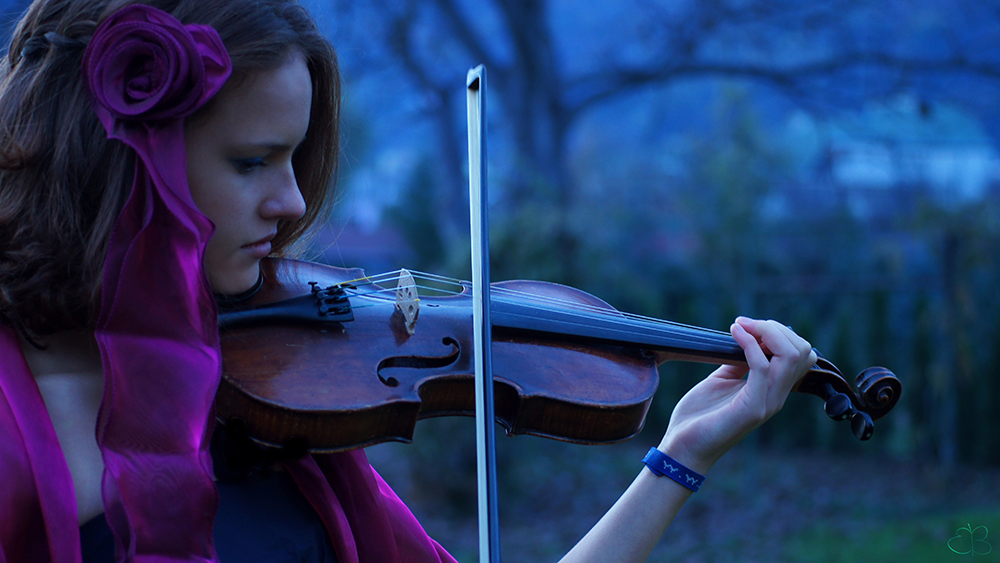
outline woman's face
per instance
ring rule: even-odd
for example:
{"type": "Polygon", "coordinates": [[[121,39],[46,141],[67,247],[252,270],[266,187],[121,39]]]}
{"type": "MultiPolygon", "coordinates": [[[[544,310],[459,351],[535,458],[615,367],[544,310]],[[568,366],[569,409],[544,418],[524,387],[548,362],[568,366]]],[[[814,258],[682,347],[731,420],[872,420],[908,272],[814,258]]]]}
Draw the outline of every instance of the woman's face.
{"type": "Polygon", "coordinates": [[[305,58],[294,51],[279,68],[250,75],[243,81],[221,91],[207,117],[189,123],[185,132],[187,155],[187,174],[192,196],[199,210],[215,224],[216,229],[207,246],[203,263],[208,280],[216,293],[233,294],[247,290],[256,282],[259,274],[259,261],[270,253],[279,220],[296,220],[305,213],[305,203],[297,185],[292,164],[293,153],[304,138],[308,129],[311,109],[312,85],[305,58]]]}

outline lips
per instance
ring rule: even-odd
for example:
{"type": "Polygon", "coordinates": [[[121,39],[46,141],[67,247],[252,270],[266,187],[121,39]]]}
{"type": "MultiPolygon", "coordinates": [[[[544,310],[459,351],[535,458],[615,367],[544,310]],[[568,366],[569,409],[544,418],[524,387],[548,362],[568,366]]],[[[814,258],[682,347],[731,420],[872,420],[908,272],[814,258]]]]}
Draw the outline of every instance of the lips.
{"type": "Polygon", "coordinates": [[[261,259],[267,256],[271,253],[271,242],[275,237],[277,233],[271,233],[261,239],[243,246],[241,248],[247,251],[255,258],[261,259]]]}
{"type": "Polygon", "coordinates": [[[276,232],[272,232],[266,236],[256,241],[243,246],[243,248],[246,248],[261,245],[266,243],[270,243],[276,236],[276,232]]]}

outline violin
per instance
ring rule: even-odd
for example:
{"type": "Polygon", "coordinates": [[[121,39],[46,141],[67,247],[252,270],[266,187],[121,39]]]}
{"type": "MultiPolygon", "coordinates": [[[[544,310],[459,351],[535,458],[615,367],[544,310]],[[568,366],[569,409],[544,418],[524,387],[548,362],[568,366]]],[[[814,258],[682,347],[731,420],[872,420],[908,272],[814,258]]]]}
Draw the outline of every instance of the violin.
{"type": "MultiPolygon", "coordinates": [[[[248,295],[220,303],[219,323],[224,372],[215,403],[221,424],[239,423],[258,445],[322,452],[342,451],[388,441],[411,442],[416,421],[427,417],[474,414],[473,335],[470,283],[403,271],[367,278],[363,270],[339,268],[296,260],[269,258],[262,260],[260,282],[248,295]]],[[[494,397],[496,421],[510,434],[528,434],[581,443],[608,443],[628,439],[640,431],[658,384],[658,366],[668,360],[746,365],[744,353],[730,334],[624,313],[580,290],[542,281],[510,281],[491,284],[492,302],[494,397]]],[[[901,382],[887,369],[875,366],[860,372],[852,386],[832,363],[821,357],[792,390],[819,396],[832,420],[850,420],[853,433],[863,441],[873,436],[873,422],[891,411],[901,393],[901,382]]]]}

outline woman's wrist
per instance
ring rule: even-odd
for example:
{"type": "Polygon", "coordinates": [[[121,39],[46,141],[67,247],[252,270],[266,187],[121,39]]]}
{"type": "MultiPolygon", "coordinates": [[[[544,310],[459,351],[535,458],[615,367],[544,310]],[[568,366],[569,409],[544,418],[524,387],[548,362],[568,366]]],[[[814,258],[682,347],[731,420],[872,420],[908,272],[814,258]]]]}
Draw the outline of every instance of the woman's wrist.
{"type": "Polygon", "coordinates": [[[657,447],[656,449],[673,459],[687,468],[704,476],[714,464],[715,460],[709,460],[699,456],[694,455],[688,448],[679,443],[665,437],[657,447]]]}
{"type": "Polygon", "coordinates": [[[660,477],[665,477],[670,479],[693,492],[697,492],[705,480],[705,476],[691,469],[654,447],[650,449],[642,461],[650,472],[660,477]]]}

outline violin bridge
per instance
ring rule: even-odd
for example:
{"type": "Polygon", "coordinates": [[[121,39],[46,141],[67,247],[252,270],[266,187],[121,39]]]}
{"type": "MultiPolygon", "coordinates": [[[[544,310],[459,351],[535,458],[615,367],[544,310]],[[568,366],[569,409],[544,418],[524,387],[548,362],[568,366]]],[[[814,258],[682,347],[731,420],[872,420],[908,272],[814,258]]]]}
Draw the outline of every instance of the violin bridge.
{"type": "Polygon", "coordinates": [[[396,309],[402,314],[407,332],[411,336],[415,334],[415,327],[419,313],[419,296],[416,287],[415,280],[408,270],[401,269],[396,290],[396,309]]]}

